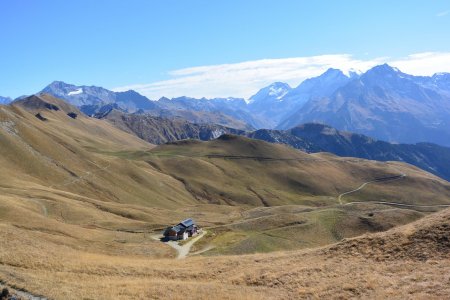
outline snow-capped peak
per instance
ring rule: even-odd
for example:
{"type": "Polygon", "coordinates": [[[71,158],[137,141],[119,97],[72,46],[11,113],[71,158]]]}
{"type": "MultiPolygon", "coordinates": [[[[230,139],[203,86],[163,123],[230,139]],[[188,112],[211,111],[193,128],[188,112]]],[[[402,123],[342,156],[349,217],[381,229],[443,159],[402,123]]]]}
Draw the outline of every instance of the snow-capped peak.
{"type": "Polygon", "coordinates": [[[260,90],[254,95],[247,100],[247,104],[257,103],[268,101],[273,101],[274,99],[277,100],[282,101],[284,96],[292,89],[287,83],[279,82],[274,82],[268,86],[263,88],[260,90]]]}

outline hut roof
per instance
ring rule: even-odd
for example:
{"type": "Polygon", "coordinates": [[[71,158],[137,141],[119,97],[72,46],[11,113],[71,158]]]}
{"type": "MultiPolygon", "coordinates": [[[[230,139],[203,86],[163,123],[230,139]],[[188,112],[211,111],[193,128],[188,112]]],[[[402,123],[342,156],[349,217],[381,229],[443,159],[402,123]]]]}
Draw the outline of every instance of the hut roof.
{"type": "Polygon", "coordinates": [[[185,228],[195,225],[195,222],[190,218],[187,219],[179,223],[177,226],[181,226],[180,225],[184,227],[185,228]]]}

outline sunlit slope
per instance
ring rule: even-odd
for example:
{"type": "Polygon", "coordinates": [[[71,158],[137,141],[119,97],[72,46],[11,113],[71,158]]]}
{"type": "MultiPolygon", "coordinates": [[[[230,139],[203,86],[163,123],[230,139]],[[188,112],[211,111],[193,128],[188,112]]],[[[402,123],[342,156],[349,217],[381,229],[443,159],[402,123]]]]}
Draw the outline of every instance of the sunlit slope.
{"type": "Polygon", "coordinates": [[[34,96],[16,103],[12,106],[0,106],[0,224],[2,233],[13,232],[13,237],[25,232],[44,243],[53,243],[73,249],[83,249],[87,251],[141,255],[154,257],[174,255],[158,242],[148,237],[148,233],[191,215],[205,224],[229,221],[223,215],[235,216],[234,210],[216,213],[211,211],[206,217],[198,215],[199,208],[191,205],[198,203],[185,189],[183,184],[171,177],[157,171],[145,162],[131,161],[102,153],[113,152],[123,149],[146,150],[153,146],[102,121],[89,118],[81,114],[73,107],[59,100],[44,95],[38,97],[34,96]],[[173,210],[181,205],[193,206],[186,212],[173,210]],[[68,116],[70,112],[77,113],[76,119],[68,116]]]}
{"type": "Polygon", "coordinates": [[[48,192],[65,191],[103,201],[149,206],[172,207],[179,203],[194,203],[194,200],[181,183],[174,179],[156,171],[144,162],[131,162],[101,153],[125,149],[150,150],[153,146],[102,121],[89,118],[81,114],[73,107],[64,102],[46,95],[29,97],[16,103],[11,107],[1,106],[0,111],[0,163],[2,167],[0,182],[1,186],[26,190],[40,189],[48,192]],[[68,116],[71,111],[77,114],[75,119],[68,116]],[[35,117],[38,112],[42,119],[35,117]]]}
{"type": "Polygon", "coordinates": [[[243,204],[247,205],[270,206],[292,204],[303,204],[317,206],[327,204],[337,204],[338,195],[357,188],[363,183],[376,179],[406,174],[406,176],[397,180],[375,182],[356,192],[342,198],[343,203],[354,201],[393,201],[414,204],[441,204],[450,202],[450,183],[408,164],[389,162],[380,162],[351,158],[345,158],[323,153],[311,155],[288,147],[231,135],[226,135],[216,140],[207,142],[191,141],[182,141],[157,147],[146,153],[131,154],[135,159],[147,161],[158,169],[182,181],[195,198],[213,203],[225,203],[233,205],[243,204]]]}
{"type": "Polygon", "coordinates": [[[198,257],[182,260],[150,259],[140,256],[109,255],[82,251],[62,246],[55,235],[55,241],[49,241],[39,238],[45,234],[9,228],[0,224],[0,279],[9,284],[53,299],[78,299],[82,298],[109,299],[125,297],[129,299],[157,298],[166,299],[249,299],[346,298],[387,298],[392,299],[419,298],[444,299],[450,292],[448,281],[450,252],[449,235],[450,209],[426,217],[416,222],[381,233],[345,240],[337,244],[318,249],[303,251],[286,251],[268,254],[215,257],[198,257]],[[185,291],[181,298],[179,290],[185,291]]]}
{"type": "Polygon", "coordinates": [[[393,227],[405,224],[416,220],[424,216],[423,212],[380,205],[364,204],[357,207],[351,206],[332,206],[321,208],[315,208],[297,205],[290,205],[271,207],[260,207],[248,210],[242,214],[242,218],[233,223],[209,228],[208,233],[202,240],[194,245],[194,251],[205,249],[210,249],[201,255],[245,254],[286,250],[313,248],[338,242],[345,238],[355,237],[370,232],[385,231],[393,227]]]}

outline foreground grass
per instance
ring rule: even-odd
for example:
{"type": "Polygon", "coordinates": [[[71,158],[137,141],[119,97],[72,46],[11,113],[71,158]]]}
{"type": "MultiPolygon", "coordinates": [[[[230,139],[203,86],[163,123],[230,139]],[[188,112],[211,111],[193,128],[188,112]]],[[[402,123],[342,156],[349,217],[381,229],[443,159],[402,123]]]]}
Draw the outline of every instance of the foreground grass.
{"type": "Polygon", "coordinates": [[[413,224],[399,227],[384,233],[346,240],[334,246],[312,250],[279,252],[268,254],[210,257],[194,257],[183,260],[163,259],[150,259],[142,256],[108,255],[81,251],[56,244],[44,243],[33,232],[4,225],[0,226],[0,279],[9,285],[54,299],[110,299],[117,298],[140,299],[262,299],[323,298],[383,298],[398,299],[413,298],[444,299],[450,292],[450,251],[450,242],[443,242],[449,238],[450,209],[435,216],[427,217],[413,224]]]}

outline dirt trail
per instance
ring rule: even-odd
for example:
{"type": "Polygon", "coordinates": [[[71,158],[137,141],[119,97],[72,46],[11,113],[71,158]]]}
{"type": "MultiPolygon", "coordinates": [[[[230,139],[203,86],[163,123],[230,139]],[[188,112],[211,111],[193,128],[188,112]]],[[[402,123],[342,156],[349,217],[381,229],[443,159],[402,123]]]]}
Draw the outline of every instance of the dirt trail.
{"type": "Polygon", "coordinates": [[[403,173],[398,175],[380,178],[377,178],[373,180],[366,182],[365,182],[362,184],[357,188],[353,190],[345,192],[339,195],[337,199],[338,199],[339,204],[341,205],[345,204],[342,201],[342,197],[349,194],[354,193],[362,189],[367,185],[371,183],[375,183],[391,181],[402,179],[407,176],[405,173],[403,173]]]}
{"type": "Polygon", "coordinates": [[[343,205],[362,204],[371,203],[376,204],[380,204],[397,206],[412,207],[431,208],[437,208],[442,207],[442,208],[446,207],[450,207],[450,204],[432,205],[422,205],[406,204],[394,202],[378,201],[356,201],[354,202],[350,202],[343,205]]]}
{"type": "Polygon", "coordinates": [[[397,180],[402,179],[408,175],[402,172],[397,168],[391,167],[402,174],[387,177],[379,178],[366,182],[362,184],[357,188],[353,190],[343,193],[338,196],[338,201],[340,205],[364,204],[367,203],[380,204],[396,206],[410,207],[427,208],[439,208],[450,207],[450,205],[445,204],[439,205],[423,205],[407,204],[395,202],[379,201],[357,201],[349,202],[344,204],[342,201],[342,197],[349,194],[356,192],[364,188],[368,184],[378,182],[384,182],[397,180]]]}
{"type": "MultiPolygon", "coordinates": [[[[173,248],[177,251],[178,255],[177,254],[177,259],[183,259],[187,257],[193,244],[203,237],[207,232],[204,229],[200,234],[195,237],[190,239],[186,244],[181,245],[176,241],[171,241],[163,242],[173,248]]],[[[161,236],[159,235],[157,236],[153,236],[153,239],[157,240],[161,240],[161,236]]]]}

